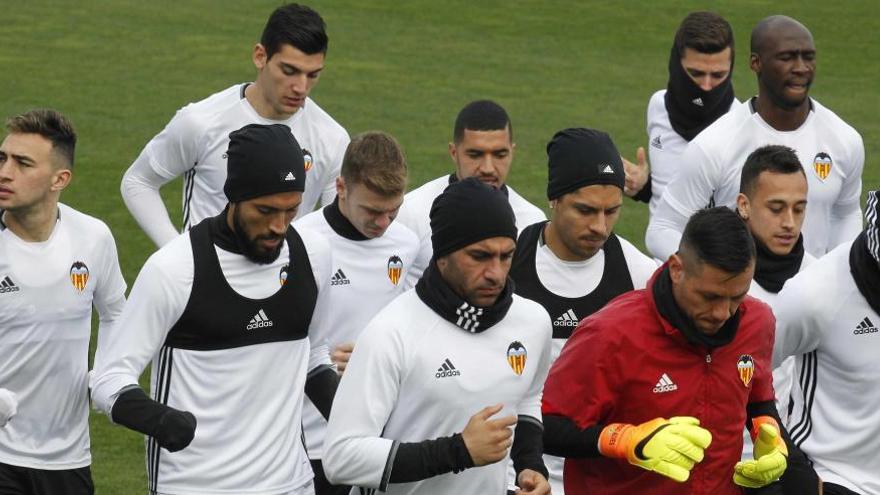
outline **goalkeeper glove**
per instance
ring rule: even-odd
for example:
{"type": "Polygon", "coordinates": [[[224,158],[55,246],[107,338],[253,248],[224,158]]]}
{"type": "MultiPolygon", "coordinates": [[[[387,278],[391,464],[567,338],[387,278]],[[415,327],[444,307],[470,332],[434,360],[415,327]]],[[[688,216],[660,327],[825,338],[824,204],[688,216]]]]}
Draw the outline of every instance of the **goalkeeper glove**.
{"type": "Polygon", "coordinates": [[[786,470],[788,450],[781,436],[777,422],[769,416],[761,416],[753,420],[754,427],[752,434],[754,443],[753,454],[754,459],[749,461],[741,461],[736,464],[734,472],[734,481],[737,485],[747,488],[761,488],[779,479],[786,470]]]}
{"type": "Polygon", "coordinates": [[[603,456],[625,459],[632,464],[667,477],[679,482],[684,482],[689,478],[690,470],[703,459],[705,449],[710,445],[712,438],[709,431],[699,426],[699,420],[692,417],[674,417],[669,419],[659,418],[637,425],[616,423],[606,426],[599,435],[599,451],[603,456]]]}
{"type": "Polygon", "coordinates": [[[3,388],[0,388],[0,427],[3,427],[17,412],[18,401],[15,393],[3,388]]]}

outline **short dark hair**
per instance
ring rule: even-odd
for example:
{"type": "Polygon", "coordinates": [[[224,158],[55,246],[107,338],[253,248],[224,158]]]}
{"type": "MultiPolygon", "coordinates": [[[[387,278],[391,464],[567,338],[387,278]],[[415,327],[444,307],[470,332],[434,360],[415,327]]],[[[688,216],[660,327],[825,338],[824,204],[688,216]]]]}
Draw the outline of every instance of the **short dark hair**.
{"type": "Polygon", "coordinates": [[[730,46],[732,55],[733,57],[734,43],[733,30],[728,22],[718,14],[705,11],[689,13],[679,26],[675,36],[675,46],[679,54],[683,57],[685,48],[690,48],[699,52],[709,54],[717,53],[730,46]]]}
{"type": "Polygon", "coordinates": [[[463,140],[465,130],[480,131],[492,131],[508,129],[511,141],[513,137],[512,126],[508,115],[503,107],[491,100],[477,100],[466,105],[459,113],[455,122],[453,139],[454,143],[459,143],[463,140]]]}
{"type": "Polygon", "coordinates": [[[749,197],[753,194],[761,173],[766,172],[785,174],[802,173],[806,179],[805,172],[798,158],[794,149],[780,145],[767,145],[754,150],[747,158],[741,172],[740,192],[749,197]]]}
{"type": "Polygon", "coordinates": [[[755,258],[756,250],[752,236],[747,226],[737,213],[726,207],[714,207],[700,210],[689,219],[682,236],[679,248],[686,270],[691,271],[695,268],[693,262],[698,261],[732,274],[739,274],[746,270],[755,258]]]}
{"type": "Polygon", "coordinates": [[[262,33],[261,42],[266,52],[268,59],[281,50],[282,44],[289,44],[308,55],[327,52],[328,42],[324,21],[318,13],[309,7],[295,3],[290,3],[277,8],[270,16],[262,33]]]}
{"type": "Polygon", "coordinates": [[[6,128],[10,133],[23,134],[38,134],[51,142],[53,149],[62,159],[61,167],[66,168],[72,168],[74,163],[74,157],[77,138],[74,128],[70,121],[59,112],[49,109],[36,109],[8,118],[6,122],[6,128]]]}
{"type": "Polygon", "coordinates": [[[398,142],[389,134],[379,131],[369,131],[354,137],[348,146],[344,155],[340,174],[348,185],[361,184],[377,194],[388,197],[404,193],[406,189],[407,175],[407,167],[405,155],[398,142]]]}

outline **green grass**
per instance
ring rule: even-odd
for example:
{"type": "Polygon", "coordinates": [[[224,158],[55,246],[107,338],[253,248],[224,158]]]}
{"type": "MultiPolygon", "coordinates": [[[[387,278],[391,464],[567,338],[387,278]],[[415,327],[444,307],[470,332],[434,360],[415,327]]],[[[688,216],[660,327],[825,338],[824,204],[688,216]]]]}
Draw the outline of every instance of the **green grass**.
{"type": "MultiPolygon", "coordinates": [[[[880,187],[880,172],[871,164],[880,147],[880,83],[880,46],[873,42],[877,5],[869,0],[841,3],[816,1],[662,2],[457,1],[363,2],[346,0],[313,2],[328,24],[331,43],[326,69],[313,97],[353,134],[375,128],[397,136],[408,154],[413,187],[451,169],[446,147],[456,113],[469,100],[492,97],[507,108],[512,117],[517,150],[509,182],[532,202],[545,207],[545,144],[556,130],[570,126],[589,126],[609,131],[624,154],[632,156],[636,147],[645,144],[645,106],[652,92],[665,86],[667,59],[674,30],[687,11],[709,7],[723,14],[734,26],[739,49],[733,81],[740,99],[755,93],[755,80],[747,65],[748,35],[755,22],[768,14],[783,13],[796,17],[813,30],[818,50],[818,74],[811,94],[860,131],[866,144],[865,190],[880,187]]],[[[279,1],[239,2],[230,1],[144,2],[105,0],[100,2],[5,1],[0,61],[3,71],[0,117],[37,107],[56,107],[74,120],[80,136],[75,181],[62,197],[67,204],[107,221],[116,236],[125,277],[130,285],[153,246],[126,211],[118,192],[121,176],[148,140],[160,130],[180,106],[254,76],[249,53],[269,13],[279,1]]],[[[105,417],[91,418],[95,483],[100,494],[126,494],[146,491],[142,436],[110,425],[105,417]]],[[[647,218],[646,207],[628,201],[617,231],[641,247],[647,218]]],[[[180,180],[162,190],[173,219],[180,219],[180,184],[180,180]]]]}

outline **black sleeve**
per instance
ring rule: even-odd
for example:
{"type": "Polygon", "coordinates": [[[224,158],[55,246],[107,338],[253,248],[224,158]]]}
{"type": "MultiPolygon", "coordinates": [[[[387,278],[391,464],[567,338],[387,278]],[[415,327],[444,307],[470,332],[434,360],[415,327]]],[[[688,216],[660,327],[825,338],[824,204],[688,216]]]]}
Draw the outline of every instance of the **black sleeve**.
{"type": "Polygon", "coordinates": [[[329,419],[332,404],[339,382],[339,377],[335,370],[328,365],[316,367],[308,374],[305,385],[305,393],[325,419],[329,419]]]}
{"type": "Polygon", "coordinates": [[[395,443],[391,451],[381,485],[380,490],[384,491],[388,483],[405,483],[423,480],[435,476],[452,472],[457,473],[475,465],[471,458],[461,434],[457,433],[451,436],[411,443],[395,443]]]}
{"type": "Polygon", "coordinates": [[[154,438],[160,446],[171,452],[175,452],[183,449],[189,445],[194,437],[196,426],[196,418],[189,412],[177,410],[152,399],[139,387],[132,387],[120,393],[111,410],[111,417],[114,422],[154,438]]]}
{"type": "Polygon", "coordinates": [[[646,183],[640,191],[635,195],[631,198],[634,200],[646,203],[649,203],[652,197],[652,181],[650,173],[648,179],[646,183]]]}
{"type": "Polygon", "coordinates": [[[785,472],[779,481],[761,489],[747,490],[744,493],[758,495],[782,494],[789,495],[809,495],[818,494],[819,486],[819,478],[806,455],[793,443],[787,430],[782,423],[775,405],[775,401],[767,401],[747,404],[747,427],[750,432],[753,418],[760,416],[769,416],[775,419],[780,427],[780,431],[788,449],[787,467],[785,472]]]}
{"type": "Polygon", "coordinates": [[[593,425],[581,430],[570,418],[557,415],[543,415],[544,432],[543,439],[545,453],[552,455],[569,458],[587,458],[600,457],[598,442],[603,425],[593,425]]]}
{"type": "Polygon", "coordinates": [[[511,458],[514,464],[514,468],[517,478],[523,470],[530,469],[542,474],[545,478],[549,477],[548,471],[543,461],[543,425],[539,420],[527,415],[519,415],[514,434],[514,439],[511,450],[511,458]]]}

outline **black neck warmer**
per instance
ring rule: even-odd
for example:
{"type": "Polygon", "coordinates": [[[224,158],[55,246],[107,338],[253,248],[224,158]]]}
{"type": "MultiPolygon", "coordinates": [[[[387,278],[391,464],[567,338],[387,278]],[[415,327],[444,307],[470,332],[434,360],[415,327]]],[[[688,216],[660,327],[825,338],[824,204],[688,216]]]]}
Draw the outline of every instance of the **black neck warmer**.
{"type": "Polygon", "coordinates": [[[341,212],[339,208],[339,200],[337,196],[331,205],[329,205],[323,209],[323,214],[325,219],[334,232],[344,238],[355,241],[361,241],[370,239],[359,232],[354,226],[341,212]]]}
{"type": "Polygon", "coordinates": [[[869,304],[874,311],[880,313],[880,266],[877,261],[871,254],[867,244],[867,236],[865,232],[862,232],[853,243],[850,252],[849,260],[851,273],[859,291],[869,304]]]}
{"type": "Polygon", "coordinates": [[[757,238],[753,238],[756,248],[756,265],[754,279],[762,288],[772,293],[778,293],[786,281],[798,273],[804,256],[803,235],[801,235],[790,253],[785,255],[777,255],[772,252],[761,242],[757,238]]]}
{"type": "Polygon", "coordinates": [[[690,77],[681,64],[681,55],[673,44],[669,62],[669,77],[665,99],[665,105],[673,129],[687,141],[691,140],[704,129],[728,111],[734,99],[734,93],[731,79],[733,63],[733,56],[731,56],[731,71],[727,78],[721,84],[709,91],[702,90],[690,77]]]}
{"type": "Polygon", "coordinates": [[[236,235],[229,226],[227,222],[227,215],[229,208],[229,204],[227,204],[223,211],[218,215],[209,219],[210,225],[210,230],[212,242],[223,250],[236,254],[243,254],[243,251],[239,245],[236,235]]]}
{"type": "Polygon", "coordinates": [[[512,303],[513,281],[508,278],[504,288],[493,306],[489,307],[477,307],[470,304],[455,293],[442,277],[433,259],[416,285],[416,292],[420,299],[436,313],[448,321],[465,330],[472,333],[484,332],[504,318],[512,303]]]}
{"type": "Polygon", "coordinates": [[[655,303],[661,316],[681,332],[690,344],[705,346],[710,349],[725,345],[731,342],[735,337],[740,318],[740,310],[727,320],[720,330],[713,335],[708,335],[698,330],[690,319],[679,307],[674,299],[670,274],[668,265],[656,278],[652,290],[655,303]]]}

